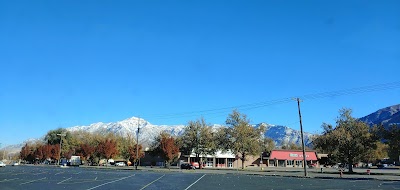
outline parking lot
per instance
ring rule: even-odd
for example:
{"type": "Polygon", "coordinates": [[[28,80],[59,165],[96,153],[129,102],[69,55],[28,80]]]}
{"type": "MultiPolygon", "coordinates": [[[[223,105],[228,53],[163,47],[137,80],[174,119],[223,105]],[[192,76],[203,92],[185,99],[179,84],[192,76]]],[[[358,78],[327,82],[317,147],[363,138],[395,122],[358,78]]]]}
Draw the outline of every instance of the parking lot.
{"type": "Polygon", "coordinates": [[[116,170],[85,168],[68,168],[36,166],[8,166],[4,168],[0,168],[0,189],[5,190],[30,189],[84,189],[88,190],[97,189],[135,189],[139,190],[146,189],[177,189],[181,190],[190,189],[291,189],[400,189],[400,181],[361,180],[329,179],[301,178],[271,176],[242,174],[206,173],[197,171],[186,171],[188,170],[169,172],[161,172],[126,170],[116,170]]]}

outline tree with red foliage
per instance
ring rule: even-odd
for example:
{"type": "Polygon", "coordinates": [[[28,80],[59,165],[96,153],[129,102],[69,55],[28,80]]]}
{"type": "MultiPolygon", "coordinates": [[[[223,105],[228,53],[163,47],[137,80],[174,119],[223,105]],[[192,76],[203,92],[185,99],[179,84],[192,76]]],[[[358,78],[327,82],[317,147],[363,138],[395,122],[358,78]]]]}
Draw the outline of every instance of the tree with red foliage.
{"type": "Polygon", "coordinates": [[[38,145],[35,150],[34,152],[34,156],[37,162],[38,161],[42,161],[44,156],[43,148],[42,150],[43,145],[38,145]]]}
{"type": "Polygon", "coordinates": [[[43,155],[43,159],[45,160],[51,158],[51,154],[50,153],[51,149],[51,145],[47,144],[45,145],[44,145],[40,148],[42,148],[43,155]]]}
{"type": "Polygon", "coordinates": [[[95,150],[95,147],[92,146],[86,143],[84,144],[80,144],[79,148],[76,150],[76,154],[82,158],[82,160],[86,161],[90,159],[90,157],[94,154],[95,150]]]}
{"type": "Polygon", "coordinates": [[[58,160],[60,159],[60,154],[59,156],[60,150],[60,145],[58,144],[54,144],[56,145],[49,145],[50,150],[49,155],[51,159],[58,160]]]}
{"type": "Polygon", "coordinates": [[[34,154],[33,153],[33,147],[29,145],[26,143],[21,149],[20,154],[20,158],[23,160],[30,161],[28,162],[33,162],[35,158],[34,154]]]}
{"type": "Polygon", "coordinates": [[[160,143],[162,150],[162,156],[165,160],[167,164],[167,167],[170,168],[171,162],[175,161],[178,158],[179,154],[179,148],[173,137],[167,136],[163,136],[160,143]]]}
{"type": "Polygon", "coordinates": [[[105,139],[98,144],[97,148],[97,152],[101,158],[110,159],[118,154],[117,143],[115,140],[111,139],[105,139]]]}
{"type": "Polygon", "coordinates": [[[129,161],[131,161],[133,163],[137,163],[139,159],[144,157],[145,155],[145,154],[143,150],[142,145],[138,145],[136,144],[133,146],[129,146],[128,150],[129,152],[129,161]],[[136,151],[138,148],[138,158],[136,152],[136,151]]]}

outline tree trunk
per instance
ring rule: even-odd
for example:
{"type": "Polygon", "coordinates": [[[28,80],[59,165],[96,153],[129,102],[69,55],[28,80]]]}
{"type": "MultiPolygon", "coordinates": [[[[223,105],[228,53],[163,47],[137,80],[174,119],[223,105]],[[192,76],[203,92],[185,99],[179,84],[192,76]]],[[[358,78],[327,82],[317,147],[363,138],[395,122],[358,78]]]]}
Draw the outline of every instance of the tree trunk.
{"type": "Polygon", "coordinates": [[[243,152],[242,156],[241,161],[242,159],[242,169],[244,169],[244,164],[245,158],[245,154],[243,152]]]}
{"type": "Polygon", "coordinates": [[[348,165],[349,169],[349,173],[353,173],[353,160],[351,157],[349,160],[349,167],[348,165]]]}

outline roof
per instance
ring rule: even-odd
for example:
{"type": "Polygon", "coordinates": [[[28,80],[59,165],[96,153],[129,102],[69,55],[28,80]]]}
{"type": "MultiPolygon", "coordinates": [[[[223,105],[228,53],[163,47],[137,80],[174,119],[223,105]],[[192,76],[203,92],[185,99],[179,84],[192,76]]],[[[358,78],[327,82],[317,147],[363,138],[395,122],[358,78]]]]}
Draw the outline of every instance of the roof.
{"type": "MultiPolygon", "coordinates": [[[[300,150],[272,150],[270,155],[270,159],[285,160],[303,160],[303,152],[300,150]]],[[[306,155],[306,160],[311,160],[315,161],[317,160],[317,156],[315,151],[305,151],[306,155]]]]}

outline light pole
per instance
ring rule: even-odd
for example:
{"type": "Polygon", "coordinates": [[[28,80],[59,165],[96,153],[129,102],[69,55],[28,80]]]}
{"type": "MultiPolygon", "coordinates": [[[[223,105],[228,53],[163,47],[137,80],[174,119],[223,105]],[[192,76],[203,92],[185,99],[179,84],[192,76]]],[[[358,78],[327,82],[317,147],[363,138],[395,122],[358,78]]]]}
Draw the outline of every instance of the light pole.
{"type": "Polygon", "coordinates": [[[62,137],[66,136],[66,134],[64,133],[60,133],[62,134],[57,134],[57,136],[60,136],[60,148],[59,155],[58,166],[60,163],[61,157],[62,143],[62,137]]]}
{"type": "Polygon", "coordinates": [[[140,130],[139,126],[140,120],[140,116],[138,119],[137,130],[137,132],[136,137],[137,135],[136,148],[136,155],[135,166],[135,170],[137,170],[138,163],[139,157],[139,137],[138,139],[140,130]]]}

